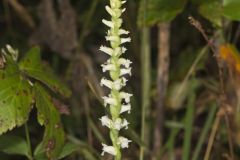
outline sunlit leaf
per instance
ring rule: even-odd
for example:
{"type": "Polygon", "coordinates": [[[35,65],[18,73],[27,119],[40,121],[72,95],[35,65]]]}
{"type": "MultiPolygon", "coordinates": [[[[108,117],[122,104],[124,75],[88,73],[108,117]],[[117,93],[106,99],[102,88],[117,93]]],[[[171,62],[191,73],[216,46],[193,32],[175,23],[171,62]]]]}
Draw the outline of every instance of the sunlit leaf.
{"type": "Polygon", "coordinates": [[[57,92],[66,97],[68,97],[71,95],[71,91],[60,81],[50,68],[45,65],[42,62],[41,64],[40,49],[37,47],[33,48],[32,48],[20,62],[19,64],[20,68],[20,70],[24,71],[27,75],[35,79],[40,81],[45,84],[54,91],[57,92]]]}
{"type": "Polygon", "coordinates": [[[221,46],[220,47],[220,54],[219,54],[221,59],[223,59],[227,64],[230,69],[234,69],[233,70],[238,72],[239,74],[240,72],[240,57],[239,53],[235,47],[233,45],[229,44],[225,44],[221,46]]]}
{"type": "Polygon", "coordinates": [[[144,0],[141,0],[140,5],[140,7],[138,15],[138,22],[139,26],[143,26],[144,22],[143,24],[144,17],[145,15],[146,21],[146,25],[152,25],[156,24],[160,22],[168,22],[172,20],[180,13],[181,13],[184,8],[186,4],[187,0],[148,0],[146,5],[144,0]],[[144,12],[144,10],[146,7],[146,12],[144,12]]]}
{"type": "Polygon", "coordinates": [[[230,19],[231,20],[238,20],[239,22],[240,18],[240,11],[239,13],[240,7],[240,1],[238,0],[223,0],[223,12],[224,16],[230,19]]]}
{"type": "Polygon", "coordinates": [[[4,69],[0,70],[0,134],[12,129],[17,126],[20,126],[26,122],[28,118],[29,113],[31,109],[32,98],[31,85],[24,78],[20,73],[18,69],[17,65],[10,57],[6,57],[7,59],[7,63],[4,69]]]}
{"type": "Polygon", "coordinates": [[[35,83],[34,88],[35,93],[36,97],[36,105],[38,113],[38,119],[39,123],[45,126],[44,138],[43,139],[42,146],[44,150],[49,158],[55,159],[58,157],[62,150],[63,144],[64,146],[65,137],[64,132],[60,119],[60,114],[57,110],[55,106],[53,105],[51,97],[39,83],[35,83]]]}

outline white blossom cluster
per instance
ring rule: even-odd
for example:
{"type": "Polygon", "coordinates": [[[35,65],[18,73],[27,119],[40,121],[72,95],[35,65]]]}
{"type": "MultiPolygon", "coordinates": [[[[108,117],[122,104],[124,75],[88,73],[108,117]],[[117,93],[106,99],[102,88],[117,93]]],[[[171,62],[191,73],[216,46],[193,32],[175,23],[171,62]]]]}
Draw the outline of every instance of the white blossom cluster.
{"type": "Polygon", "coordinates": [[[110,0],[110,6],[106,5],[106,11],[111,15],[111,20],[107,20],[103,19],[102,21],[109,29],[107,32],[106,40],[110,42],[110,47],[105,46],[101,46],[99,50],[109,55],[109,59],[105,63],[101,65],[103,72],[109,72],[110,78],[102,78],[100,84],[110,89],[109,95],[103,97],[104,105],[105,107],[109,107],[111,117],[107,116],[104,116],[100,118],[102,125],[108,127],[110,131],[111,138],[113,146],[109,146],[105,144],[102,144],[103,148],[102,156],[105,152],[117,157],[121,157],[120,148],[128,148],[128,144],[132,141],[124,137],[118,135],[121,128],[127,129],[129,124],[127,120],[120,117],[121,114],[126,113],[130,113],[131,108],[130,101],[131,94],[122,91],[122,87],[126,86],[127,79],[123,76],[127,75],[131,75],[131,68],[130,66],[132,62],[130,60],[120,57],[125,53],[127,49],[123,46],[125,42],[130,42],[132,38],[128,37],[129,32],[121,28],[122,26],[122,21],[121,16],[125,9],[121,7],[127,1],[117,0],[110,0]]]}
{"type": "MultiPolygon", "coordinates": [[[[4,49],[1,49],[1,51],[5,57],[8,53],[12,56],[12,57],[14,61],[17,61],[18,57],[19,54],[17,49],[13,49],[12,46],[11,47],[8,43],[5,48],[6,49],[2,48],[4,49]]],[[[2,57],[4,61],[5,61],[4,57],[2,57]]]]}

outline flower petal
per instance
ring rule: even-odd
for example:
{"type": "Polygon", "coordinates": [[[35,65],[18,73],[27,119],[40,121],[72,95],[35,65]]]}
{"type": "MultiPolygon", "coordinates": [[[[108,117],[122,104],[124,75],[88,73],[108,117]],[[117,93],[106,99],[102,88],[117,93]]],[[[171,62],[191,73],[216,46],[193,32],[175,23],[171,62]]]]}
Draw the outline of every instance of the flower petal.
{"type": "Polygon", "coordinates": [[[123,30],[125,29],[120,29],[119,32],[120,35],[127,34],[125,35],[129,34],[129,31],[123,30]]]}
{"type": "Polygon", "coordinates": [[[115,65],[110,63],[108,63],[100,65],[102,66],[102,70],[103,72],[110,71],[115,71],[116,69],[115,65]]]}
{"type": "Polygon", "coordinates": [[[107,104],[115,106],[116,104],[117,106],[117,100],[111,97],[107,97],[106,96],[102,97],[104,101],[104,105],[106,108],[107,104]]]}
{"type": "Polygon", "coordinates": [[[112,89],[113,83],[112,81],[105,79],[107,78],[102,78],[100,84],[102,87],[103,85],[109,88],[110,89],[112,89]]]}
{"type": "Polygon", "coordinates": [[[123,44],[127,42],[131,42],[131,38],[129,37],[127,38],[121,38],[121,44],[123,44]]]}
{"type": "Polygon", "coordinates": [[[111,28],[115,27],[114,26],[113,22],[111,21],[110,21],[103,19],[102,22],[107,26],[111,28]]]}
{"type": "Polygon", "coordinates": [[[128,148],[130,142],[132,142],[132,141],[124,137],[120,136],[118,140],[118,144],[122,145],[121,146],[121,148],[128,148]]]}
{"type": "Polygon", "coordinates": [[[120,73],[121,77],[123,75],[129,74],[131,77],[131,68],[124,68],[120,69],[120,73]]]}
{"type": "Polygon", "coordinates": [[[121,113],[127,112],[130,113],[131,107],[131,105],[129,104],[125,105],[122,105],[121,108],[120,114],[121,113]]]}
{"type": "Polygon", "coordinates": [[[107,5],[105,8],[108,13],[112,16],[116,15],[115,14],[113,10],[107,5]]]}
{"type": "Polygon", "coordinates": [[[119,60],[119,64],[125,66],[127,68],[128,68],[131,66],[129,65],[133,63],[129,60],[124,58],[120,58],[119,60]]]}
{"type": "Polygon", "coordinates": [[[113,53],[113,49],[105,46],[101,46],[99,50],[111,56],[113,53]]]}
{"type": "Polygon", "coordinates": [[[102,124],[102,126],[106,126],[106,127],[110,128],[110,126],[112,122],[107,116],[104,116],[100,118],[100,120],[102,124]]]}
{"type": "Polygon", "coordinates": [[[105,152],[115,156],[116,155],[116,151],[114,147],[113,146],[109,146],[105,144],[102,144],[103,148],[103,152],[100,154],[103,156],[105,152]]]}
{"type": "Polygon", "coordinates": [[[129,125],[128,121],[125,119],[123,119],[122,126],[122,128],[128,129],[128,125],[129,125]]]}

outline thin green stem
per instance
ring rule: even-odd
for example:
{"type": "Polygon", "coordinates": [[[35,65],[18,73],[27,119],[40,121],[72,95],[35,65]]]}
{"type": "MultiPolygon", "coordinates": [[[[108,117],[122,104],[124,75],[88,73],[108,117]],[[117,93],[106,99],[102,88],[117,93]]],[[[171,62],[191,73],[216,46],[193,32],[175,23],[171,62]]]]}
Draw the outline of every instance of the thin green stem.
{"type": "Polygon", "coordinates": [[[196,160],[199,159],[200,155],[200,152],[206,138],[211,126],[215,116],[217,108],[216,104],[212,105],[206,121],[203,129],[197,144],[194,153],[193,151],[193,156],[192,160],[196,160]]]}
{"type": "Polygon", "coordinates": [[[211,131],[208,143],[206,151],[204,156],[204,160],[209,160],[213,145],[216,135],[217,131],[219,127],[220,121],[221,120],[220,116],[217,115],[215,119],[213,124],[212,131],[211,131]]]}
{"type": "Polygon", "coordinates": [[[194,93],[192,93],[189,98],[188,100],[187,109],[186,117],[185,122],[185,130],[184,137],[183,154],[182,159],[185,160],[189,160],[191,145],[192,132],[194,116],[194,111],[195,105],[194,107],[195,97],[196,97],[194,93]]]}
{"type": "Polygon", "coordinates": [[[83,27],[81,31],[81,33],[79,39],[79,49],[82,49],[83,41],[89,31],[89,26],[92,21],[91,21],[93,16],[96,9],[97,3],[98,5],[99,0],[93,0],[93,1],[89,10],[86,18],[84,22],[83,27]]]}
{"type": "Polygon", "coordinates": [[[80,145],[79,146],[79,151],[82,152],[84,150],[86,150],[95,157],[97,158],[95,159],[102,160],[103,160],[103,158],[98,152],[98,151],[93,148],[86,142],[82,141],[81,140],[77,138],[72,135],[68,135],[66,136],[68,140],[74,144],[80,145]]]}
{"type": "Polygon", "coordinates": [[[121,151],[120,148],[121,150],[119,143],[118,145],[118,141],[119,131],[115,129],[111,128],[110,131],[110,136],[114,147],[116,151],[116,157],[115,155],[114,160],[121,160],[121,155],[122,157],[121,153],[121,151]]]}
{"type": "MultiPolygon", "coordinates": [[[[150,31],[148,28],[144,28],[142,31],[142,94],[143,92],[142,99],[142,107],[141,126],[141,141],[145,143],[147,146],[148,142],[147,142],[148,140],[148,127],[146,124],[146,118],[149,113],[149,109],[150,99],[150,71],[150,45],[149,43],[150,31]]],[[[141,146],[140,149],[140,160],[143,160],[144,158],[145,146],[141,146]]]]}
{"type": "Polygon", "coordinates": [[[146,12],[147,0],[144,0],[143,3],[144,3],[143,18],[143,25],[141,41],[142,44],[140,45],[142,46],[141,50],[141,54],[142,76],[142,102],[141,129],[141,141],[145,143],[145,145],[141,145],[140,148],[140,156],[139,154],[140,160],[143,160],[144,158],[145,148],[146,144],[148,147],[148,132],[149,130],[147,125],[146,124],[146,118],[149,113],[147,112],[149,112],[148,108],[150,103],[150,80],[151,82],[150,76],[151,78],[150,71],[149,73],[151,67],[150,66],[150,30],[147,26],[146,28],[146,12]]]}
{"type": "Polygon", "coordinates": [[[30,138],[29,131],[27,123],[25,123],[24,127],[25,125],[25,134],[27,142],[28,150],[28,159],[30,160],[34,160],[33,157],[32,151],[30,138]]]}

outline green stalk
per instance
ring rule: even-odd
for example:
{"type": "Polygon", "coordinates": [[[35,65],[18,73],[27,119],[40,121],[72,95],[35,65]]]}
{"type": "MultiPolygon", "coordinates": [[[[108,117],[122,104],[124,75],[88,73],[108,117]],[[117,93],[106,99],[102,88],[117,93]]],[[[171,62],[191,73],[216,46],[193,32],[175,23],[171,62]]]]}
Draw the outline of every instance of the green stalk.
{"type": "MultiPolygon", "coordinates": [[[[118,119],[120,115],[121,105],[120,91],[113,89],[112,88],[111,94],[113,98],[114,96],[117,100],[117,105],[115,106],[110,106],[110,110],[113,122],[114,120],[115,122],[117,118],[118,119]]],[[[116,155],[114,159],[117,160],[121,160],[121,148],[119,142],[118,144],[119,131],[113,128],[110,128],[110,137],[117,154],[116,155]]],[[[121,44],[119,34],[119,30],[120,28],[116,25],[119,18],[112,17],[112,22],[114,23],[115,27],[111,29],[111,36],[115,36],[119,39],[114,42],[113,40],[110,44],[111,46],[111,48],[115,49],[119,47],[120,47],[121,44]]],[[[110,71],[110,75],[113,81],[115,81],[120,78],[120,67],[117,62],[118,62],[119,56],[113,55],[112,54],[111,60],[114,65],[115,65],[116,69],[115,71],[110,71]]]]}
{"type": "Polygon", "coordinates": [[[150,79],[151,75],[150,56],[150,30],[147,26],[146,28],[146,12],[147,0],[143,0],[145,6],[143,12],[144,12],[143,21],[143,26],[141,36],[141,65],[142,67],[141,72],[142,78],[141,76],[142,82],[142,104],[141,109],[142,107],[141,120],[141,141],[145,143],[145,145],[141,145],[140,148],[140,156],[139,154],[140,160],[144,160],[145,146],[148,146],[149,135],[148,130],[149,132],[149,127],[146,123],[146,118],[149,114],[150,96],[151,78],[150,79]]]}
{"type": "Polygon", "coordinates": [[[102,64],[103,72],[109,71],[110,77],[110,81],[102,77],[101,84],[107,86],[111,91],[109,97],[103,97],[105,106],[109,105],[111,118],[110,119],[106,116],[103,116],[101,120],[103,125],[107,126],[110,130],[110,137],[113,146],[108,146],[103,143],[103,154],[106,152],[114,155],[114,160],[121,160],[122,155],[121,154],[121,148],[128,148],[128,142],[132,142],[126,138],[119,135],[119,130],[125,126],[127,129],[128,122],[120,116],[123,112],[130,111],[131,108],[130,103],[130,97],[133,95],[122,91],[122,87],[126,85],[126,78],[123,76],[127,74],[131,75],[131,69],[130,64],[133,63],[129,60],[121,57],[125,52],[126,50],[123,44],[131,41],[131,38],[128,36],[129,32],[123,29],[122,26],[123,21],[121,17],[125,9],[121,6],[127,1],[117,0],[110,0],[110,6],[106,6],[106,11],[111,15],[111,21],[103,19],[102,22],[110,28],[107,32],[106,40],[110,42],[110,48],[105,46],[101,46],[100,49],[103,53],[104,52],[110,56],[106,63],[102,64]],[[124,104],[127,103],[127,106],[124,104]]]}
{"type": "Polygon", "coordinates": [[[179,132],[180,128],[172,128],[170,135],[168,147],[169,155],[170,155],[170,159],[172,160],[176,159],[174,158],[175,156],[174,148],[175,146],[175,139],[177,135],[179,132]]]}
{"type": "Polygon", "coordinates": [[[156,155],[156,159],[158,160],[162,158],[160,157],[162,157],[164,153],[169,152],[167,153],[173,154],[174,150],[175,142],[176,137],[182,128],[183,127],[172,127],[171,130],[169,138],[168,138],[166,143],[162,146],[160,152],[156,155]]]}
{"type": "Polygon", "coordinates": [[[33,158],[32,154],[33,156],[32,151],[30,138],[29,131],[27,123],[25,123],[24,127],[25,125],[25,134],[27,142],[28,150],[28,158],[29,160],[33,160],[33,158]]]}
{"type": "Polygon", "coordinates": [[[79,49],[82,49],[83,41],[89,31],[89,26],[92,21],[92,18],[93,16],[99,1],[100,0],[93,0],[93,1],[89,10],[87,14],[87,16],[84,22],[83,27],[81,31],[81,33],[79,39],[79,49]]]}
{"type": "MultiPolygon", "coordinates": [[[[151,74],[150,69],[151,71],[150,62],[150,29],[145,27],[142,30],[142,42],[141,46],[142,46],[141,50],[142,74],[142,107],[141,126],[141,141],[148,145],[148,135],[149,127],[146,123],[146,118],[149,114],[150,96],[150,89],[151,83],[150,85],[151,79],[151,74]]],[[[145,150],[144,146],[141,146],[140,149],[140,160],[143,160],[144,158],[144,154],[145,150]]]]}
{"type": "Polygon", "coordinates": [[[193,126],[194,116],[194,112],[195,108],[194,104],[196,96],[192,90],[192,94],[188,95],[190,96],[188,100],[187,109],[185,120],[185,129],[184,138],[183,151],[182,160],[189,160],[190,153],[191,147],[192,130],[193,126]]]}
{"type": "Polygon", "coordinates": [[[210,128],[215,117],[215,115],[217,108],[216,104],[215,104],[213,105],[212,105],[209,113],[205,124],[201,134],[198,142],[196,147],[194,151],[192,160],[198,160],[200,156],[200,152],[204,142],[210,129],[210,128]]]}
{"type": "Polygon", "coordinates": [[[110,137],[112,141],[114,147],[117,153],[115,157],[114,156],[114,160],[121,160],[121,153],[120,146],[117,142],[118,137],[119,133],[119,131],[115,129],[112,129],[111,127],[110,132],[110,137]]]}

